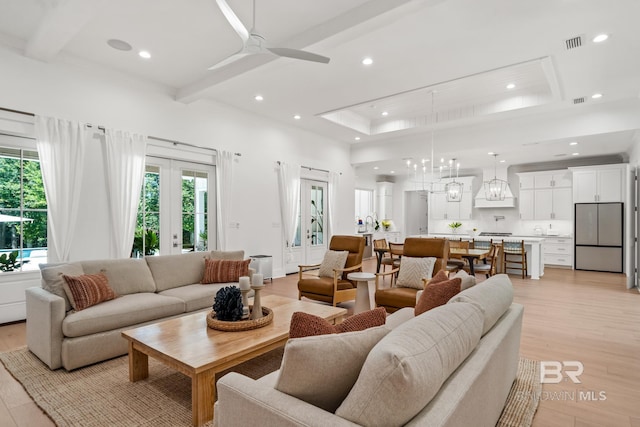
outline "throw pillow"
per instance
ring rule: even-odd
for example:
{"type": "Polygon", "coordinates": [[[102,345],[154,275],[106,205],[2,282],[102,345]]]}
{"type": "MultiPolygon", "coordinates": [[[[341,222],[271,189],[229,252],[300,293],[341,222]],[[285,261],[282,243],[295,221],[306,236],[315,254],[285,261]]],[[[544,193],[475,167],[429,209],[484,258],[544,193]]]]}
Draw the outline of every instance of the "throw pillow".
{"type": "Polygon", "coordinates": [[[103,272],[96,274],[86,274],[78,276],[68,276],[64,274],[62,276],[64,280],[64,288],[71,305],[77,312],[87,308],[105,301],[114,299],[117,295],[109,285],[107,277],[103,272]]]}
{"type": "Polygon", "coordinates": [[[459,270],[454,276],[454,278],[461,278],[462,282],[461,283],[461,291],[465,290],[473,286],[475,286],[476,282],[476,278],[473,276],[469,275],[466,271],[462,270],[459,270]]]}
{"type": "Polygon", "coordinates": [[[240,276],[249,276],[249,267],[250,259],[242,260],[222,260],[205,258],[205,266],[204,273],[201,284],[221,283],[238,282],[240,276]]]}
{"type": "Polygon", "coordinates": [[[385,326],[380,326],[361,331],[338,334],[333,334],[291,339],[286,344],[281,366],[275,388],[280,391],[330,412],[334,412],[351,390],[370,351],[389,331],[385,326]]]}
{"type": "Polygon", "coordinates": [[[401,259],[400,267],[395,285],[395,287],[399,287],[412,288],[420,290],[424,289],[423,278],[430,279],[432,276],[433,269],[436,261],[436,257],[411,257],[403,256],[401,259]]]}
{"type": "Polygon", "coordinates": [[[443,384],[476,347],[480,339],[482,327],[482,313],[474,304],[468,304],[451,311],[452,304],[434,309],[397,327],[378,342],[369,353],[350,392],[336,411],[336,415],[362,426],[397,426],[404,425],[417,415],[435,396],[443,384]]]}
{"type": "MultiPolygon", "coordinates": [[[[340,251],[328,250],[325,254],[322,262],[319,269],[319,277],[327,277],[334,278],[334,269],[344,269],[349,252],[347,251],[340,251]]],[[[338,274],[338,279],[342,279],[342,274],[338,274]]]]}
{"type": "Polygon", "coordinates": [[[74,263],[72,264],[63,264],[52,266],[45,264],[40,264],[41,275],[42,279],[42,288],[64,299],[65,301],[65,311],[68,311],[72,309],[69,299],[64,289],[64,280],[62,276],[64,274],[71,276],[79,276],[84,274],[83,268],[80,264],[74,263]]]}
{"type": "Polygon", "coordinates": [[[433,283],[432,281],[426,286],[416,305],[414,310],[415,316],[417,316],[436,307],[446,304],[449,300],[459,293],[461,289],[461,278],[451,278],[453,279],[433,283]]]}
{"type": "Polygon", "coordinates": [[[321,317],[302,312],[294,312],[291,319],[289,338],[297,338],[337,333],[361,331],[372,327],[384,325],[386,321],[386,311],[384,307],[380,307],[373,310],[366,311],[352,316],[348,318],[340,324],[334,325],[321,317]]]}
{"type": "Polygon", "coordinates": [[[450,279],[449,278],[447,272],[444,270],[440,270],[429,280],[427,285],[429,284],[433,284],[445,281],[450,279]]]}

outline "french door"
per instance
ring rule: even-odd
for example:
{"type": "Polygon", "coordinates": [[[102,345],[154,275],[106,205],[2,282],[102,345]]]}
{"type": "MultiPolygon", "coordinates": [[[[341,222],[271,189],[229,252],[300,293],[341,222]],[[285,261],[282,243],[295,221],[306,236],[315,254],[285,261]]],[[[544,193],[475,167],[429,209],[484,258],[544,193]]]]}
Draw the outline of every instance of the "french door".
{"type": "Polygon", "coordinates": [[[138,218],[138,230],[134,244],[134,256],[136,256],[136,245],[139,240],[137,235],[142,234],[142,255],[175,254],[197,251],[206,251],[215,246],[215,166],[191,162],[152,157],[147,156],[145,181],[138,218]]]}
{"type": "Polygon", "coordinates": [[[327,209],[327,182],[302,179],[300,187],[300,210],[296,237],[291,253],[286,262],[286,272],[291,273],[298,270],[298,265],[308,265],[317,264],[321,262],[328,247],[328,234],[326,213],[327,209]]]}

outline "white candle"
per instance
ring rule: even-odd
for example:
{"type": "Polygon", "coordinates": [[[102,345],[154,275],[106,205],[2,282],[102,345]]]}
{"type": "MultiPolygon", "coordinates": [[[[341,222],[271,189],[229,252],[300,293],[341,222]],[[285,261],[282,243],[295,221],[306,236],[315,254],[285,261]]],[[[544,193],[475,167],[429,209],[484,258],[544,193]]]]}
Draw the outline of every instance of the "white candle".
{"type": "Polygon", "coordinates": [[[254,273],[252,277],[252,282],[253,286],[263,286],[264,279],[262,278],[264,277],[263,274],[255,273],[254,273]]]}
{"type": "Polygon", "coordinates": [[[249,276],[241,276],[239,279],[239,288],[242,290],[249,290],[251,286],[250,284],[250,280],[249,276]]]}

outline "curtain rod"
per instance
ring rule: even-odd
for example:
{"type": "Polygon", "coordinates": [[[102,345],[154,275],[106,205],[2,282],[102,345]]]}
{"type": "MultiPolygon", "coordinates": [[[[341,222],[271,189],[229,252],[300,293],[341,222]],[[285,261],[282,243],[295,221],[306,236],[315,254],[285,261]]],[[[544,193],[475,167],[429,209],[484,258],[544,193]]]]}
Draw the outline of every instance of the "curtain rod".
{"type": "MultiPolygon", "coordinates": [[[[182,142],[167,139],[153,136],[148,136],[149,139],[153,139],[159,141],[170,143],[174,145],[182,145],[200,149],[209,150],[211,150],[217,153],[218,153],[219,150],[214,148],[201,146],[193,144],[182,142]]],[[[235,151],[234,156],[240,157],[243,155],[240,153],[235,151]]]]}
{"type": "MultiPolygon", "coordinates": [[[[331,172],[328,170],[320,169],[302,165],[302,166],[299,167],[312,171],[316,171],[328,173],[331,172]]],[[[280,165],[284,162],[278,161],[277,160],[277,164],[280,165]]],[[[342,171],[338,174],[342,175],[342,171]]]]}
{"type": "Polygon", "coordinates": [[[0,107],[0,110],[8,112],[20,114],[28,116],[35,117],[35,114],[33,113],[27,112],[11,109],[0,107]]]}
{"type": "MultiPolygon", "coordinates": [[[[188,146],[196,148],[215,151],[217,154],[218,150],[214,148],[200,146],[192,144],[181,142],[153,136],[148,136],[149,139],[154,139],[160,141],[171,143],[175,145],[181,145],[188,146]]],[[[26,112],[8,108],[0,107],[0,111],[4,111],[28,116],[35,117],[35,113],[26,112]]],[[[105,132],[105,127],[98,125],[95,127],[100,131],[105,132]]],[[[236,152],[233,154],[238,157],[242,157],[242,153],[236,152]]],[[[94,127],[90,122],[85,125],[90,128],[94,127]]],[[[34,139],[33,137],[28,139],[34,139]]]]}

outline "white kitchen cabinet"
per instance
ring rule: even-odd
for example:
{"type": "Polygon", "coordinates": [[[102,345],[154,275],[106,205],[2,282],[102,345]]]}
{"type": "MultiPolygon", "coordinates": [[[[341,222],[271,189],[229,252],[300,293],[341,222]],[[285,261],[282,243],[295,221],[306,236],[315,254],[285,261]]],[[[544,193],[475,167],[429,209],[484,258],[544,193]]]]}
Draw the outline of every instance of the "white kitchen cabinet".
{"type": "Polygon", "coordinates": [[[561,171],[553,171],[537,173],[533,174],[534,184],[534,188],[538,189],[547,188],[562,188],[566,187],[570,188],[572,185],[571,177],[571,173],[567,170],[563,170],[561,171]]]}
{"type": "Polygon", "coordinates": [[[461,177],[456,180],[463,183],[463,192],[460,202],[448,202],[444,190],[444,186],[448,180],[443,180],[444,182],[439,190],[430,194],[430,209],[429,214],[431,220],[470,220],[472,217],[473,195],[471,191],[473,177],[461,177]]]}
{"type": "Polygon", "coordinates": [[[531,189],[535,188],[534,185],[534,175],[532,174],[518,174],[519,176],[520,184],[519,188],[522,189],[531,189]]]}
{"type": "Polygon", "coordinates": [[[573,246],[572,239],[567,237],[547,237],[543,244],[543,254],[544,264],[547,265],[566,266],[571,267],[573,263],[573,246]]]}
{"type": "Polygon", "coordinates": [[[624,187],[623,183],[624,165],[609,165],[603,166],[584,168],[577,168],[573,169],[573,199],[574,203],[611,202],[622,202],[624,199],[624,187]]]}
{"type": "Polygon", "coordinates": [[[393,188],[394,184],[390,182],[377,182],[376,185],[376,207],[379,219],[387,219],[392,218],[393,214],[393,188]]]}
{"type": "Polygon", "coordinates": [[[519,211],[521,220],[534,220],[534,189],[521,189],[519,196],[519,211]]]}
{"type": "Polygon", "coordinates": [[[557,171],[535,172],[518,174],[521,183],[519,209],[520,219],[525,220],[570,220],[572,217],[572,200],[571,173],[567,170],[561,170],[557,171]],[[525,188],[533,185],[531,189],[525,188]]]}

